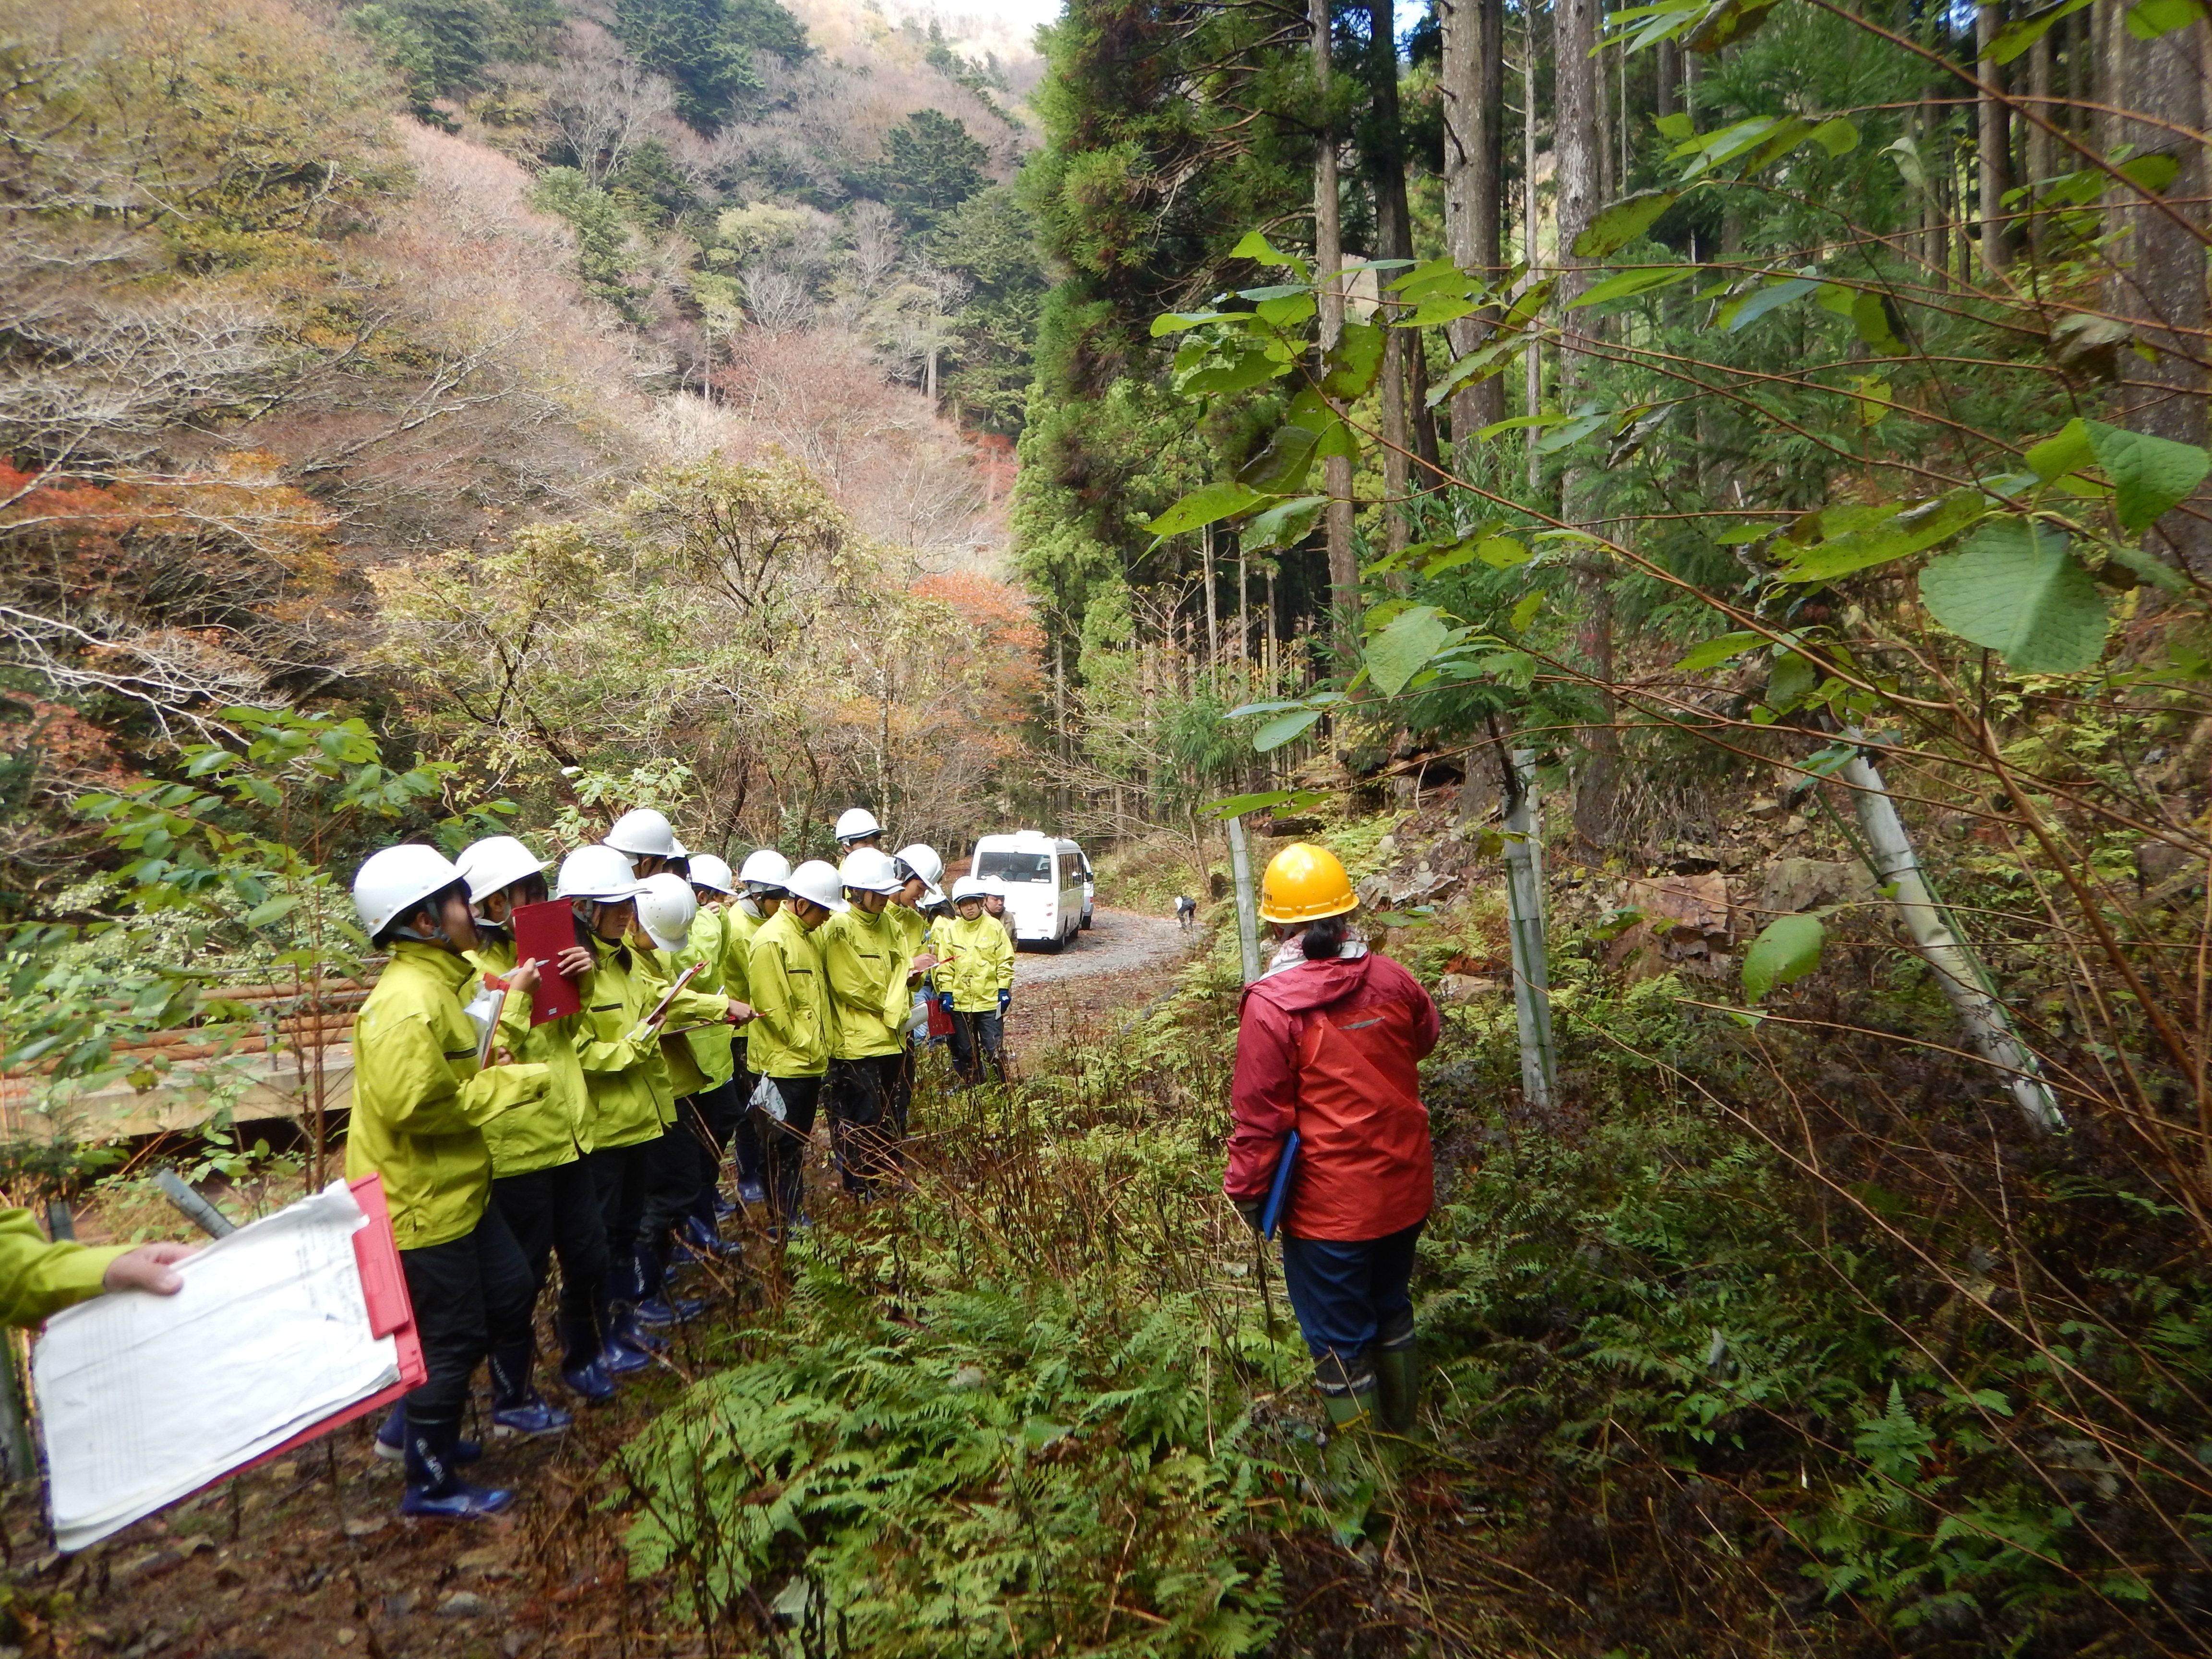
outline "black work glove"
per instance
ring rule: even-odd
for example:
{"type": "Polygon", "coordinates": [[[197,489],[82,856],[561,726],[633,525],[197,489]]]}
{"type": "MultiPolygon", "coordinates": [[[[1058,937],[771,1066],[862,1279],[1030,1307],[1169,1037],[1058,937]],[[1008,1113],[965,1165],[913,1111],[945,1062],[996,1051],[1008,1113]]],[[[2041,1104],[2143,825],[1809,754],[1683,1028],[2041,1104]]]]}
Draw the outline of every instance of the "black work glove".
{"type": "Polygon", "coordinates": [[[1264,1201],[1255,1200],[1233,1201],[1237,1212],[1255,1234],[1263,1232],[1264,1201]]]}

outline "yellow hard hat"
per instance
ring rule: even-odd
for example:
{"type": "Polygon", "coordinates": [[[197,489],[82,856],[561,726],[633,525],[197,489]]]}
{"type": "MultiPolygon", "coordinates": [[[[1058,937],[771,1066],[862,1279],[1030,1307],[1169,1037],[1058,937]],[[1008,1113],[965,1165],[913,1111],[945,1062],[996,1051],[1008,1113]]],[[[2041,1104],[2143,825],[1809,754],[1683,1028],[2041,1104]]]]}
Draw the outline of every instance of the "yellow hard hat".
{"type": "Polygon", "coordinates": [[[1325,848],[1299,842],[1275,855],[1267,866],[1262,882],[1259,915],[1270,922],[1286,924],[1308,922],[1352,911],[1359,902],[1340,860],[1325,848]]]}

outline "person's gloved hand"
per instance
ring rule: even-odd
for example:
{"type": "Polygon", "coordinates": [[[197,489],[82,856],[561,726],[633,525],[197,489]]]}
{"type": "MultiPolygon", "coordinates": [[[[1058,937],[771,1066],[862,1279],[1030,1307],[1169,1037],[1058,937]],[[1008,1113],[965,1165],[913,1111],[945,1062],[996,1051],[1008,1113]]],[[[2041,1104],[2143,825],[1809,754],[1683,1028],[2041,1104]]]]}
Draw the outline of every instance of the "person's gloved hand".
{"type": "Polygon", "coordinates": [[[1240,1216],[1255,1234],[1263,1232],[1264,1203],[1259,1200],[1234,1200],[1234,1206],[1240,1216]]]}
{"type": "Polygon", "coordinates": [[[955,1012],[953,994],[949,991],[939,993],[939,1002],[944,1012],[950,1018],[955,1012]]]}
{"type": "Polygon", "coordinates": [[[1004,1017],[1010,1005],[1011,1000],[1011,991],[1001,988],[998,994],[999,1013],[1004,1017]]]}

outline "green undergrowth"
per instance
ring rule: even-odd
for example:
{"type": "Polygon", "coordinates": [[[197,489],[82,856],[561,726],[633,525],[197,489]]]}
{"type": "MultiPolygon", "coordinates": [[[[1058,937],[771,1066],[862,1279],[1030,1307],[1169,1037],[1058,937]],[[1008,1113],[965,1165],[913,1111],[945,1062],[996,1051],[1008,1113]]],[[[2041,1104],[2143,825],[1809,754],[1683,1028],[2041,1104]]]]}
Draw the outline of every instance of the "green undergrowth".
{"type": "Polygon", "coordinates": [[[685,1612],[753,1647],[851,1654],[1597,1652],[1707,1654],[1718,1628],[1737,1652],[2069,1654],[2121,1635],[2180,1651],[2205,1600],[2212,1344],[2201,1254],[2155,1182],[2086,1128],[2062,1142],[2029,1138],[1985,1079],[1917,1043],[1946,1036],[1939,1000],[1881,950],[1775,1005],[1808,1026],[1743,1024],[1670,977],[1622,986],[1571,935],[1554,941],[1563,1102],[1540,1113],[1522,1103],[1510,1002],[1455,1006],[1425,1075],[1440,1178],[1415,1284],[1430,1386],[1422,1442],[1331,1476],[1318,1452],[1306,1364],[1279,1283],[1218,1194],[1237,984],[1233,938],[1219,939],[1118,1035],[1061,1055],[1017,1095],[930,1096],[917,1104],[914,1193],[859,1212],[834,1207],[789,1257],[789,1292],[742,1334],[738,1352],[624,1454],[630,1559],[685,1612]]]}
{"type": "Polygon", "coordinates": [[[868,1655],[1020,1654],[1066,1648],[1129,1654],[1234,1654],[1260,1650],[1275,1633],[1282,1601],[1278,1571],[1257,1539],[1307,1513],[1297,1462],[1311,1430],[1273,1402],[1304,1370],[1275,1285],[1263,1293],[1252,1248],[1217,1192],[1223,1116],[1182,1087],[1143,1085],[1141,1045],[1132,1040],[1020,1092],[924,1097],[912,1194],[817,1225],[788,1255],[789,1296],[743,1338],[749,1357],[699,1384],[625,1449],[632,1566],[665,1579],[691,1617],[764,1636],[811,1617],[831,1620],[841,1651],[868,1655]]]}

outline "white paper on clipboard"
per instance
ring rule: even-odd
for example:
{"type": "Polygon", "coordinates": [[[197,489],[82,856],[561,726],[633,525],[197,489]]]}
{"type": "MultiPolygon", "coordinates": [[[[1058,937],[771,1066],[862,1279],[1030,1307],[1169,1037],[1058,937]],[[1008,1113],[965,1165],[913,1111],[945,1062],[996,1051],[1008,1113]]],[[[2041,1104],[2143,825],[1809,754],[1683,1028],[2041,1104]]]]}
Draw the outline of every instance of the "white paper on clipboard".
{"type": "MultiPolygon", "coordinates": [[[[477,1052],[477,1064],[480,1071],[489,1066],[492,1051],[496,1042],[499,1025],[509,990],[503,983],[493,989],[487,982],[488,1016],[482,1023],[477,1052]]],[[[478,1017],[477,1006],[471,1003],[469,1012],[473,1022],[478,1017]]]]}
{"type": "Polygon", "coordinates": [[[210,1244],[177,1267],[185,1286],[173,1297],[125,1291],[57,1313],[33,1348],[32,1369],[48,1465],[56,1543],[64,1551],[78,1550],[207,1483],[399,1378],[396,1339],[374,1335],[352,1234],[368,1223],[343,1181],[210,1244]]]}

